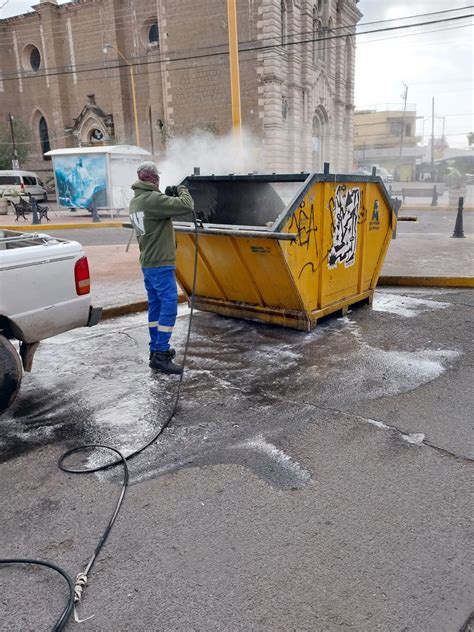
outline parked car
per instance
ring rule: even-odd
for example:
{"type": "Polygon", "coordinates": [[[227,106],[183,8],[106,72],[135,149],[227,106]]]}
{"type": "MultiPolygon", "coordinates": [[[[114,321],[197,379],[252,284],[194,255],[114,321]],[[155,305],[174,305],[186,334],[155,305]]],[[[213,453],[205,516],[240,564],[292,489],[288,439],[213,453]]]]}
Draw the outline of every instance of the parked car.
{"type": "Polygon", "coordinates": [[[20,388],[23,371],[31,371],[34,354],[40,341],[78,327],[95,325],[100,319],[101,309],[90,306],[90,279],[88,263],[81,245],[77,242],[54,238],[42,233],[33,234],[7,230],[0,230],[0,286],[2,290],[0,296],[0,413],[13,402],[20,388]],[[14,342],[19,341],[19,351],[14,342]]]}
{"type": "Polygon", "coordinates": [[[372,167],[375,166],[377,171],[377,175],[379,175],[385,183],[392,183],[394,180],[393,174],[389,172],[386,168],[376,165],[370,166],[364,165],[360,167],[360,172],[367,172],[371,175],[372,171],[372,167]]]}
{"type": "Polygon", "coordinates": [[[0,173],[0,196],[7,192],[9,196],[13,191],[20,195],[24,195],[31,194],[37,201],[47,201],[47,191],[45,186],[36,173],[32,172],[16,170],[2,170],[0,173]]]}

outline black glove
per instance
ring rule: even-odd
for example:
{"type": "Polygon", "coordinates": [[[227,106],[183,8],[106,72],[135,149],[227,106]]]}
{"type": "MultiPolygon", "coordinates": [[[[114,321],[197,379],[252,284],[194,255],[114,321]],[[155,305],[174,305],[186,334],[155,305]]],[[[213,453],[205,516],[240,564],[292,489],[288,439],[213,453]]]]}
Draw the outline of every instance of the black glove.
{"type": "Polygon", "coordinates": [[[177,186],[167,186],[165,190],[165,195],[169,196],[170,197],[179,197],[178,189],[177,186]]]}

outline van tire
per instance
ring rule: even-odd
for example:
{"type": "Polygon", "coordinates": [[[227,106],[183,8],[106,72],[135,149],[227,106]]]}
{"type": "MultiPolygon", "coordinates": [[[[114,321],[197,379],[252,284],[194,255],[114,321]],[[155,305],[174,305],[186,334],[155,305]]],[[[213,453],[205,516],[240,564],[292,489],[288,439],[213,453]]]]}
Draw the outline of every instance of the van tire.
{"type": "Polygon", "coordinates": [[[13,402],[20,388],[23,373],[21,361],[18,353],[8,339],[0,334],[0,413],[7,409],[13,402]]]}

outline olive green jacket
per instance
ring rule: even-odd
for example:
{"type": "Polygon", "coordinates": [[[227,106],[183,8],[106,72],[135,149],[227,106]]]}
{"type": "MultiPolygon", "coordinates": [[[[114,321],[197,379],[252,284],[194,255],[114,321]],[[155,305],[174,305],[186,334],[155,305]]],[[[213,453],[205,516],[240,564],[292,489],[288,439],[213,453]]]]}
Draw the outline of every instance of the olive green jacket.
{"type": "Polygon", "coordinates": [[[176,246],[174,230],[171,218],[188,214],[194,207],[194,202],[186,186],[178,186],[179,197],[170,197],[161,192],[156,185],[149,182],[137,181],[132,187],[134,194],[129,207],[130,218],[136,232],[140,253],[140,263],[143,268],[174,266],[176,262],[176,246]]]}

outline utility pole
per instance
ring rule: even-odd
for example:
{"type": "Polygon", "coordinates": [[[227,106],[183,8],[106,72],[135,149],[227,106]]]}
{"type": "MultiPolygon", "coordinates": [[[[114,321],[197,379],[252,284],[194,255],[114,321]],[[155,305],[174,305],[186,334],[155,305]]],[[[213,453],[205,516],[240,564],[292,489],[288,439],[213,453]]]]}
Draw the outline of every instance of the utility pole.
{"type": "Polygon", "coordinates": [[[230,66],[231,97],[232,109],[232,123],[233,135],[237,150],[241,152],[242,144],[241,111],[240,86],[239,64],[238,45],[237,20],[236,0],[227,0],[228,18],[228,30],[229,44],[230,66]]]}
{"type": "Polygon", "coordinates": [[[17,170],[19,169],[19,165],[18,154],[15,141],[13,121],[13,115],[9,112],[8,116],[10,127],[11,136],[12,144],[13,148],[14,158],[12,161],[12,169],[17,170]]]}
{"type": "Polygon", "coordinates": [[[402,95],[401,95],[404,101],[403,115],[402,120],[402,125],[400,138],[399,161],[399,168],[401,172],[401,166],[403,149],[403,145],[405,130],[405,121],[407,102],[408,88],[407,84],[403,83],[404,91],[402,95]]]}
{"type": "Polygon", "coordinates": [[[432,122],[431,143],[431,176],[433,181],[434,169],[434,143],[435,137],[434,139],[435,117],[435,100],[433,96],[432,99],[432,122]]]}

